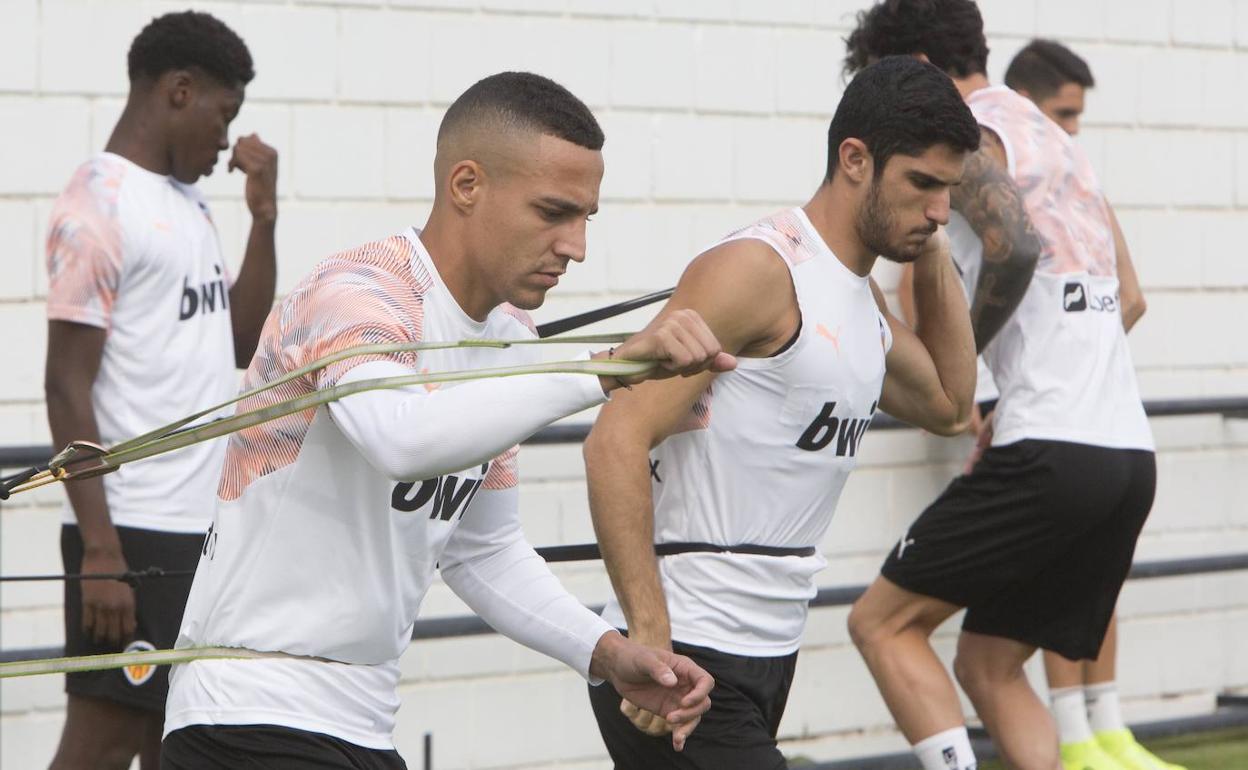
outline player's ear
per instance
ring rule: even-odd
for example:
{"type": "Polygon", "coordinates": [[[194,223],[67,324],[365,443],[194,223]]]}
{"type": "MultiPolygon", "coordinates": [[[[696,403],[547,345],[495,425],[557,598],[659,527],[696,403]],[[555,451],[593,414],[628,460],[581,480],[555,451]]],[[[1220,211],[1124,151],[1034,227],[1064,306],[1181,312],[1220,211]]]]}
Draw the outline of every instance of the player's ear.
{"type": "Polygon", "coordinates": [[[871,172],[871,155],[863,140],[851,137],[844,140],[838,149],[838,173],[843,173],[850,179],[856,183],[862,183],[869,181],[871,172]]]}
{"type": "Polygon", "coordinates": [[[483,168],[476,161],[468,160],[459,161],[451,170],[447,182],[450,203],[464,213],[469,213],[477,204],[480,198],[484,180],[483,168]]]}

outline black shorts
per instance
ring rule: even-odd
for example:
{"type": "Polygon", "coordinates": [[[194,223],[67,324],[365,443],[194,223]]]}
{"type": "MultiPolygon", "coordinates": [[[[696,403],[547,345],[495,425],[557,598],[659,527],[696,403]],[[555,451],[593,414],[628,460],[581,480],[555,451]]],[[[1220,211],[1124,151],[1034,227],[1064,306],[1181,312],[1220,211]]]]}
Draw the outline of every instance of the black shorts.
{"type": "Polygon", "coordinates": [[[328,735],[275,725],[194,725],[174,730],[165,737],[161,749],[161,770],[237,770],[244,768],[251,770],[406,770],[406,763],[395,750],[368,749],[328,735]]]}
{"type": "Polygon", "coordinates": [[[1154,455],[1151,451],[1115,449],[1055,441],[1027,440],[988,449],[969,475],[957,477],[916,520],[883,564],[882,575],[902,588],[967,608],[963,630],[1008,638],[1056,652],[1071,660],[1096,658],[1122,586],[1131,565],[1136,541],[1152,506],[1156,476],[1154,455]]]}
{"type": "MultiPolygon", "coordinates": [[[[169,649],[176,640],[192,581],[190,575],[143,579],[135,590],[137,624],[135,636],[126,649],[169,649]]],[[[144,710],[163,712],[168,689],[168,666],[71,673],[66,675],[65,691],[72,695],[100,698],[144,710]]],[[[202,534],[169,533],[126,527],[116,527],[125,560],[131,570],[159,567],[165,570],[194,570],[197,566],[204,538],[202,534]]],[[[116,652],[118,647],[98,643],[82,630],[81,584],[77,581],[64,581],[65,650],[68,657],[116,652]]],[[[61,536],[61,548],[65,573],[79,573],[82,564],[83,544],[76,525],[63,525],[61,536]]]]}
{"type": "Polygon", "coordinates": [[[672,748],[670,735],[654,737],[642,733],[619,711],[621,697],[609,682],[589,687],[589,697],[603,739],[617,770],[654,770],[658,768],[673,768],[679,770],[780,770],[788,766],[775,740],[794,674],[797,653],[779,657],[748,657],[728,654],[712,649],[673,642],[673,650],[692,659],[715,678],[716,683],[711,695],[712,705],[688,739],[682,753],[672,748]]]}

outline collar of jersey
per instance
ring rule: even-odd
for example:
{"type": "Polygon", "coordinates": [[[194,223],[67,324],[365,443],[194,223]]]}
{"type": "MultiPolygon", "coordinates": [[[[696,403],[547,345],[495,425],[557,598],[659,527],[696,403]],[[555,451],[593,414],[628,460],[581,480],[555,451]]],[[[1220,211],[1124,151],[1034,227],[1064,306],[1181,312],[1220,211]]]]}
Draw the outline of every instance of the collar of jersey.
{"type": "Polygon", "coordinates": [[[413,261],[418,260],[430,276],[433,284],[431,290],[440,295],[440,299],[449,310],[449,314],[466,336],[478,336],[484,333],[489,321],[489,315],[485,321],[478,322],[466,313],[446,286],[429,253],[420,238],[420,229],[414,226],[404,235],[414,247],[413,261]]]}
{"type": "Polygon", "coordinates": [[[800,206],[793,209],[794,214],[813,242],[818,244],[820,253],[828,258],[834,265],[833,269],[856,285],[867,285],[869,281],[869,276],[859,276],[847,267],[835,254],[822,237],[801,207],[800,206]]]}

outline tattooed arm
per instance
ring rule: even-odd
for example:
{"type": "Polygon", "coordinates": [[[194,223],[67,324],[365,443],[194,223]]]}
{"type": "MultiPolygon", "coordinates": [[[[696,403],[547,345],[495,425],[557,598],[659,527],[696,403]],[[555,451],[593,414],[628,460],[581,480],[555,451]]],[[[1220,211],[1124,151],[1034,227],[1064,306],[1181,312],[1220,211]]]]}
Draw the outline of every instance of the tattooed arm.
{"type": "Polygon", "coordinates": [[[983,259],[970,310],[976,349],[981,352],[1010,317],[1021,301],[1029,285],[1041,253],[1042,244],[1024,209],[1020,191],[1008,174],[1004,148],[994,132],[984,130],[980,149],[968,159],[962,183],[952,189],[951,204],[968,222],[983,244],[983,259]]]}

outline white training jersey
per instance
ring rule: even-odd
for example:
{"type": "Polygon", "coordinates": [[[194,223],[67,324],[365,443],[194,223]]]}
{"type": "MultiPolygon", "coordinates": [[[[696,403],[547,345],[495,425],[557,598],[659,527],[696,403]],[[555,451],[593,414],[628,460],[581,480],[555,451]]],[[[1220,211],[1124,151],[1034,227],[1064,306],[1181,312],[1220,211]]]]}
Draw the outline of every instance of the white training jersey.
{"type": "MultiPolygon", "coordinates": [[[[99,369],[92,390],[92,403],[102,443],[107,447],[232,397],[237,383],[228,293],[230,281],[208,207],[196,187],[151,172],[116,154],[101,153],[81,166],[53,207],[47,243],[48,283],[47,318],[103,328],[107,333],[99,369]]],[[[225,444],[216,440],[134,463],[102,477],[113,524],[169,532],[193,533],[205,531],[210,523],[225,444]]],[[[66,502],[62,521],[76,523],[71,507],[66,502]]]]}
{"type": "MultiPolygon", "coordinates": [[[[718,376],[696,404],[679,430],[655,447],[651,456],[656,541],[787,547],[819,546],[866,431],[878,408],[891,332],[877,306],[867,278],[847,269],[825,244],[801,208],[793,208],[729,235],[725,240],[756,239],[773,248],[789,267],[801,315],[801,330],[791,346],[770,358],[739,358],[736,370],[718,376]]],[[[744,656],[779,656],[798,650],[809,603],[817,591],[812,577],[827,564],[821,554],[805,557],[698,552],[661,557],[658,564],[675,640],[744,656]]],[[[604,619],[621,628],[626,621],[614,596],[604,610],[604,619]]]]}
{"type": "MultiPolygon", "coordinates": [[[[1003,86],[976,90],[966,100],[979,123],[994,133],[1004,145],[1009,172],[1022,192],[1024,206],[1044,246],[1032,281],[1018,308],[983,353],[1001,393],[994,419],[994,447],[1026,439],[1057,440],[1112,448],[1153,449],[1152,436],[1142,404],[1120,313],[1115,247],[1109,209],[1094,171],[1080,147],[1028,99],[1003,86]]],[[[964,219],[951,219],[949,229],[954,245],[978,241],[964,219]]]]}
{"type": "MultiPolygon", "coordinates": [[[[193,724],[274,724],[325,733],[367,748],[392,748],[400,658],[407,647],[421,603],[439,567],[448,585],[501,631],[562,660],[586,675],[593,646],[608,626],[564,592],[519,532],[515,442],[548,421],[604,400],[597,378],[566,374],[426,385],[360,394],[241,431],[230,436],[217,509],[188,599],[177,647],[227,646],[321,658],[197,661],[174,668],[166,711],[165,733],[193,724]],[[507,426],[508,419],[525,409],[540,411],[563,399],[557,413],[533,418],[526,432],[507,426]]],[[[527,315],[503,305],[479,323],[464,313],[440,278],[415,230],[325,259],[268,317],[245,387],[266,383],[333,352],[368,344],[534,337],[527,315]]],[[[240,402],[240,412],[349,382],[421,372],[442,372],[533,363],[533,347],[504,349],[472,347],[351,357],[240,402]]]]}
{"type": "MultiPolygon", "coordinates": [[[[955,211],[950,211],[950,225],[946,229],[949,236],[953,262],[965,288],[968,304],[973,301],[974,288],[977,284],[983,249],[982,243],[961,215],[955,211]]],[[[999,393],[990,370],[982,355],[977,357],[977,379],[974,400],[978,404],[998,398],[999,393]]]]}

